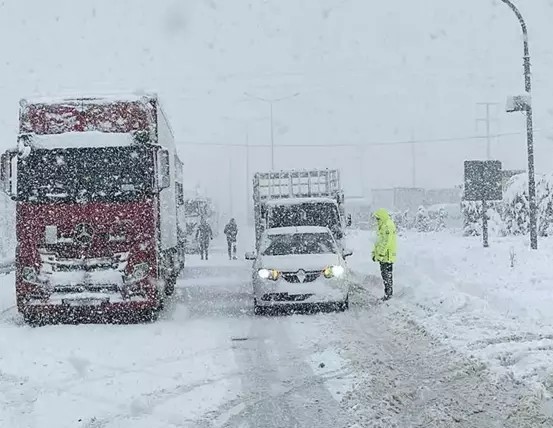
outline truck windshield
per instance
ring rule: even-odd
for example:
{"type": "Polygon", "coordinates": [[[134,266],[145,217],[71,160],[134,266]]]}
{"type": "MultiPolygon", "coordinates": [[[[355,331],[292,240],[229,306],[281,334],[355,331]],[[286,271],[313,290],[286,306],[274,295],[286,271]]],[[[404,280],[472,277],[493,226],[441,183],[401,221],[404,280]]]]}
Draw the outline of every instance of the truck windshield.
{"type": "Polygon", "coordinates": [[[153,190],[154,159],[152,150],[144,147],[126,147],[79,148],[61,149],[33,149],[28,156],[19,159],[17,168],[18,172],[17,179],[18,199],[31,202],[43,203],[54,202],[83,202],[92,201],[121,202],[139,199],[153,190]]]}
{"type": "Polygon", "coordinates": [[[333,254],[337,252],[336,246],[331,235],[327,233],[300,233],[296,234],[289,234],[267,235],[261,253],[266,256],[276,256],[308,254],[333,254]]]}
{"type": "Polygon", "coordinates": [[[324,226],[334,231],[339,225],[339,216],[336,204],[320,202],[322,203],[306,203],[286,205],[277,205],[272,207],[269,220],[269,227],[272,228],[294,226],[324,226]]]}

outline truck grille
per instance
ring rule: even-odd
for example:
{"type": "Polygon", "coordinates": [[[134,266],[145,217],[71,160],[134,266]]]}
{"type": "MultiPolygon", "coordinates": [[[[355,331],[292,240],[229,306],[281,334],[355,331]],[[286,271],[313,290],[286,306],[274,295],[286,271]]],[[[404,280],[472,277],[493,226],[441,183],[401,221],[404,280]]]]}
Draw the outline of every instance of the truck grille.
{"type": "Polygon", "coordinates": [[[60,258],[56,254],[41,252],[41,267],[39,273],[39,279],[49,284],[54,292],[67,291],[75,292],[90,291],[117,291],[124,281],[124,271],[127,265],[129,253],[121,253],[115,254],[111,257],[88,258],[80,259],[60,258]]]}

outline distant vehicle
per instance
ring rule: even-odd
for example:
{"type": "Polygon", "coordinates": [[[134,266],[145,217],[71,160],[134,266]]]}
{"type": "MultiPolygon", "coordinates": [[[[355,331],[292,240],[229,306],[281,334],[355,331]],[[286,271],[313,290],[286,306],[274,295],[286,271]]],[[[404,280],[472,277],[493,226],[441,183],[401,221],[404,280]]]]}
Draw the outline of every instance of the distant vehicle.
{"type": "Polygon", "coordinates": [[[339,170],[325,170],[291,171],[256,173],[254,177],[253,193],[256,236],[256,246],[259,246],[261,237],[264,230],[271,228],[299,226],[315,226],[328,227],[339,244],[344,236],[346,226],[351,224],[351,219],[346,220],[344,205],[344,194],[341,187],[339,170]]]}
{"type": "Polygon", "coordinates": [[[353,255],[351,251],[341,249],[330,230],[326,227],[302,226],[267,229],[263,232],[257,254],[251,253],[246,254],[246,260],[254,260],[252,274],[255,314],[262,314],[265,309],[292,305],[333,304],[343,311],[349,307],[349,295],[351,287],[351,275],[344,258],[353,255]]]}
{"type": "Polygon", "coordinates": [[[2,175],[3,189],[16,203],[17,216],[16,295],[18,309],[29,322],[53,320],[61,316],[89,318],[94,315],[133,319],[154,318],[162,306],[165,295],[173,293],[177,277],[184,264],[184,243],[179,237],[178,209],[182,202],[182,163],[178,160],[172,132],[156,95],[130,95],[121,97],[90,97],[21,101],[18,149],[8,151],[2,155],[2,175]]]}

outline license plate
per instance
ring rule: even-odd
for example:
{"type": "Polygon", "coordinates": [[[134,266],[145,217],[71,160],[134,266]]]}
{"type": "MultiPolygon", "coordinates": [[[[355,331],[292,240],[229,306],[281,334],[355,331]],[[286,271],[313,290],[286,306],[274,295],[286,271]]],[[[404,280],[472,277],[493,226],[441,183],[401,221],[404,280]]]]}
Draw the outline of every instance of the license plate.
{"type": "Polygon", "coordinates": [[[81,299],[64,299],[62,300],[62,304],[70,306],[99,306],[110,301],[109,300],[108,298],[103,299],[89,298],[83,298],[81,299]]]}

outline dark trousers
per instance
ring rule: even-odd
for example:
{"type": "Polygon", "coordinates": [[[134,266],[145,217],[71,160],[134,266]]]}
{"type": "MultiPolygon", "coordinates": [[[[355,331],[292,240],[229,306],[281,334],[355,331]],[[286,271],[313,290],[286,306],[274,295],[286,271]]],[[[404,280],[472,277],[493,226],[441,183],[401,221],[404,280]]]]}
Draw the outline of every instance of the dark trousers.
{"type": "Polygon", "coordinates": [[[380,265],[381,274],[384,285],[385,290],[385,294],[387,297],[392,296],[393,292],[393,263],[385,263],[381,262],[380,265]]]}
{"type": "Polygon", "coordinates": [[[237,250],[236,245],[236,241],[235,241],[228,239],[227,238],[228,252],[228,256],[230,260],[233,257],[237,258],[236,257],[237,250]]]}
{"type": "Polygon", "coordinates": [[[199,246],[201,258],[203,261],[205,256],[206,261],[208,258],[208,252],[209,242],[200,241],[199,246]]]}

